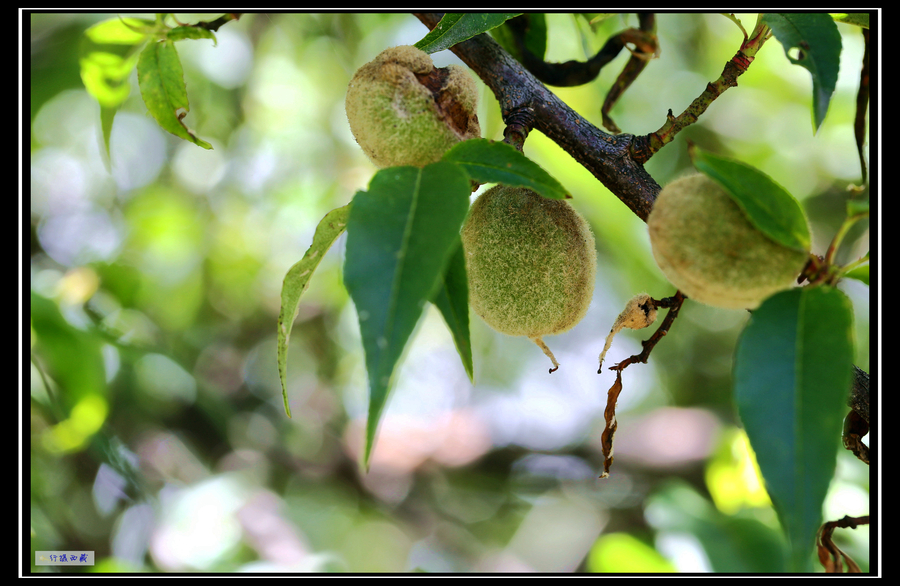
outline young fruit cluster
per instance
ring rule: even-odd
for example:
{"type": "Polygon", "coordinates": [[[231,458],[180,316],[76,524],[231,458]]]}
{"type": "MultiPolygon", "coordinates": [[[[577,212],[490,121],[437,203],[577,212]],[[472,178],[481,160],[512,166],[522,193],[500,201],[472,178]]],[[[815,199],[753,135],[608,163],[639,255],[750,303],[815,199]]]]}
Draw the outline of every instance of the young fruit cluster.
{"type": "Polygon", "coordinates": [[[352,133],[367,156],[379,168],[408,165],[420,167],[439,160],[446,150],[462,140],[480,137],[480,129],[476,114],[477,86],[463,67],[452,65],[445,68],[436,68],[428,54],[412,46],[400,46],[387,49],[357,71],[351,80],[346,98],[346,112],[352,133]]]}
{"type": "Polygon", "coordinates": [[[659,267],[671,283],[688,297],[711,306],[735,309],[754,309],[768,296],[792,286],[808,260],[808,252],[789,248],[769,238],[750,222],[746,214],[720,184],[705,175],[696,174],[673,181],[660,192],[647,222],[654,257],[659,267]]]}
{"type": "Polygon", "coordinates": [[[530,189],[498,185],[483,193],[473,204],[462,230],[462,239],[466,260],[471,308],[495,330],[512,336],[527,336],[541,347],[557,368],[558,364],[541,337],[568,331],[584,317],[592,298],[596,269],[595,240],[586,221],[565,201],[544,198],[530,189]]]}

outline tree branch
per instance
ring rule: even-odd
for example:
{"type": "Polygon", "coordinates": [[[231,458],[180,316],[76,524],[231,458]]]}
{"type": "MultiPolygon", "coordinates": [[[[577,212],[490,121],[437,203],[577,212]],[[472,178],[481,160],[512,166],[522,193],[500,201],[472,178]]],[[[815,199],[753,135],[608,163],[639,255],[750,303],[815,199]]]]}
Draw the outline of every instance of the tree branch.
{"type": "Polygon", "coordinates": [[[854,369],[853,380],[851,388],[851,394],[848,400],[848,405],[864,420],[867,425],[870,423],[869,414],[869,374],[858,367],[854,365],[854,369]]]}
{"type": "Polygon", "coordinates": [[[547,62],[531,53],[525,44],[524,39],[527,14],[507,21],[513,33],[513,38],[522,57],[522,64],[539,80],[548,85],[560,87],[570,87],[585,84],[595,79],[599,74],[603,67],[615,58],[625,46],[625,41],[622,33],[610,37],[601,49],[595,55],[585,62],[573,60],[561,63],[555,63],[547,62]]]}
{"type": "MultiPolygon", "coordinates": [[[[563,102],[486,34],[482,34],[450,48],[491,90],[499,101],[504,121],[524,109],[531,108],[534,118],[534,127],[556,143],[594,176],[640,218],[646,221],[660,188],[659,184],[647,173],[642,164],[632,159],[630,147],[635,136],[630,134],[610,135],[597,128],[563,102]]],[[[415,13],[416,17],[431,30],[443,15],[435,13],[415,13]]]]}

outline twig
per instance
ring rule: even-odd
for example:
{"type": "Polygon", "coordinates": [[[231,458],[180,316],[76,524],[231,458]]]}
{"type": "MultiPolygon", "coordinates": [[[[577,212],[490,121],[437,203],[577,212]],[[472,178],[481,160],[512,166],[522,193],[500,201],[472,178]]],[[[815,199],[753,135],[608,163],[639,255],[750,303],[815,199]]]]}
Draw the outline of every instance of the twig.
{"type": "Polygon", "coordinates": [[[835,545],[832,540],[832,534],[836,528],[847,528],[856,529],[857,526],[869,524],[869,516],[855,517],[844,516],[841,520],[824,523],[817,533],[816,543],[820,562],[825,569],[826,573],[843,573],[843,561],[847,561],[848,573],[861,573],[859,566],[846,554],[835,545]]]}
{"type": "Polygon", "coordinates": [[[650,353],[658,342],[667,334],[669,329],[677,316],[686,297],[678,290],[674,296],[658,300],[653,300],[656,307],[669,309],[666,316],[659,327],[649,340],[642,341],[643,349],[641,353],[629,357],[608,369],[620,372],[629,365],[635,363],[646,363],[650,353]]]}
{"type": "Polygon", "coordinates": [[[648,355],[661,338],[665,336],[675,319],[686,297],[678,290],[673,297],[666,298],[659,300],[651,300],[656,308],[668,308],[669,310],[661,325],[649,340],[642,342],[643,350],[639,355],[634,355],[614,366],[609,369],[616,371],[616,380],[608,392],[607,404],[604,413],[605,427],[601,435],[601,447],[604,458],[604,471],[599,478],[605,478],[609,476],[609,470],[613,461],[613,442],[615,433],[617,429],[617,422],[615,410],[618,397],[622,390],[622,371],[630,364],[637,362],[646,363],[648,355]]]}
{"type": "Polygon", "coordinates": [[[604,101],[601,111],[603,126],[611,132],[620,133],[621,131],[608,114],[621,96],[648,64],[649,60],[659,55],[659,44],[655,33],[656,29],[656,22],[654,13],[639,13],[640,29],[630,29],[621,34],[626,43],[630,42],[635,45],[636,49],[609,91],[604,101]]]}
{"type": "Polygon", "coordinates": [[[516,47],[520,54],[522,63],[528,71],[544,84],[559,87],[571,87],[585,84],[590,82],[598,76],[603,67],[615,58],[625,46],[625,39],[622,32],[609,38],[604,45],[593,57],[583,62],[574,60],[558,63],[547,62],[532,53],[527,47],[524,39],[527,28],[527,14],[508,21],[516,47]]]}
{"type": "Polygon", "coordinates": [[[703,93],[695,99],[687,109],[676,118],[669,108],[666,121],[660,129],[647,135],[636,137],[632,145],[632,154],[638,162],[644,163],[664,146],[673,140],[676,134],[688,126],[696,122],[714,100],[729,88],[737,86],[737,78],[746,71],[765,41],[769,38],[769,28],[759,20],[750,38],[744,33],[744,39],[740,48],[731,60],[727,62],[718,80],[708,84],[703,93]]]}

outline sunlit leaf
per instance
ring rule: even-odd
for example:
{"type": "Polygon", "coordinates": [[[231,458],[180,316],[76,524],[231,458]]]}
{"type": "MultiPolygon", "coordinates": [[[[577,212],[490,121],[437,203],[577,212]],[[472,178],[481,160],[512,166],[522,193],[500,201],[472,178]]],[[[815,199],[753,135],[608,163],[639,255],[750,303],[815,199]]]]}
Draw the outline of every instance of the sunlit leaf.
{"type": "Polygon", "coordinates": [[[212,149],[211,145],[194,135],[182,122],[182,118],[189,110],[188,98],[183,76],[183,69],[173,42],[169,40],[149,43],[141,53],[138,63],[138,80],[143,99],[149,111],[164,129],[205,149],[212,149]]]}
{"type": "Polygon", "coordinates": [[[590,571],[598,573],[668,573],[677,571],[673,565],[660,554],[657,550],[630,534],[621,533],[606,533],[600,536],[588,555],[587,563],[590,571]]]}
{"type": "Polygon", "coordinates": [[[116,17],[94,24],[85,31],[85,36],[97,45],[111,44],[132,45],[139,44],[147,39],[147,35],[154,25],[154,21],[128,17],[124,18],[116,17]]]}
{"type": "Polygon", "coordinates": [[[345,230],[350,208],[349,204],[329,212],[319,223],[314,234],[312,243],[302,258],[289,269],[284,279],[281,297],[281,308],[278,321],[277,359],[286,415],[291,418],[287,388],[287,355],[291,330],[299,309],[299,302],[302,295],[308,288],[310,279],[327,251],[335,241],[345,230]]]}
{"type": "Polygon", "coordinates": [[[102,107],[115,108],[124,102],[130,93],[129,76],[138,63],[139,47],[148,40],[148,36],[128,28],[127,23],[137,26],[147,22],[137,19],[123,19],[115,18],[98,23],[85,31],[80,47],[79,63],[81,78],[89,94],[97,100],[102,107]]]}
{"type": "Polygon", "coordinates": [[[153,22],[132,18],[114,18],[96,24],[86,30],[79,49],[79,65],[80,75],[87,91],[101,106],[101,126],[103,141],[104,163],[109,170],[109,144],[113,119],[118,108],[130,95],[130,75],[137,65],[140,53],[139,49],[148,39],[147,35],[133,29],[140,27],[145,27],[153,22]]]}

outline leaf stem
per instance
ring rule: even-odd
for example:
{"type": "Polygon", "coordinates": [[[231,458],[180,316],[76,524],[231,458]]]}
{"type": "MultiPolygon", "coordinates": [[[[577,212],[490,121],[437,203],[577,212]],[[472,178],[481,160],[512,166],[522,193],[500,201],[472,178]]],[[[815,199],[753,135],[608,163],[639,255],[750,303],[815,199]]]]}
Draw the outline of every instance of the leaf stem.
{"type": "Polygon", "coordinates": [[[841,244],[843,239],[853,224],[869,215],[868,212],[861,213],[846,217],[834,237],[826,252],[824,260],[827,266],[833,263],[834,257],[841,244]]]}

